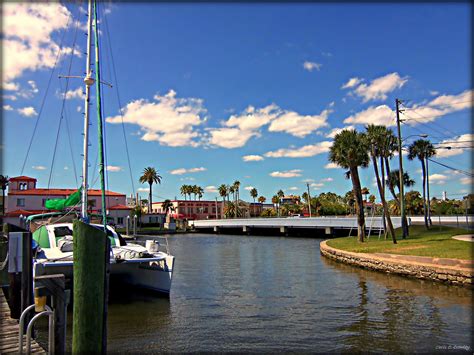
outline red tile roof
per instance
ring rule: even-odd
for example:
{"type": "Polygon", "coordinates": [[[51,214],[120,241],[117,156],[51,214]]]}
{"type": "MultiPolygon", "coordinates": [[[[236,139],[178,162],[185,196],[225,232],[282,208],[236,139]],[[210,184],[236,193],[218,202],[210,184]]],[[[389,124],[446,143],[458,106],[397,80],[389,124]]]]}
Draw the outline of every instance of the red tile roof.
{"type": "Polygon", "coordinates": [[[18,209],[20,210],[16,210],[6,213],[5,216],[8,217],[18,217],[21,215],[26,216],[48,212],[54,212],[56,211],[46,210],[28,210],[18,209]]]}
{"type": "MultiPolygon", "coordinates": [[[[56,189],[52,188],[50,189],[40,188],[35,189],[23,190],[17,190],[9,191],[9,195],[36,195],[53,196],[51,195],[58,196],[68,196],[77,191],[77,189],[56,189]]],[[[91,189],[87,191],[89,196],[101,196],[101,190],[97,189],[91,189]]],[[[106,191],[106,196],[111,197],[111,196],[116,197],[121,197],[126,195],[111,191],[106,191]]]]}
{"type": "Polygon", "coordinates": [[[21,181],[19,180],[23,181],[27,180],[28,181],[37,181],[37,179],[31,177],[25,176],[19,176],[17,177],[13,177],[9,178],[9,181],[21,181]]]}
{"type": "Polygon", "coordinates": [[[111,207],[106,208],[109,210],[131,210],[132,208],[132,207],[124,205],[119,204],[111,207]]]}

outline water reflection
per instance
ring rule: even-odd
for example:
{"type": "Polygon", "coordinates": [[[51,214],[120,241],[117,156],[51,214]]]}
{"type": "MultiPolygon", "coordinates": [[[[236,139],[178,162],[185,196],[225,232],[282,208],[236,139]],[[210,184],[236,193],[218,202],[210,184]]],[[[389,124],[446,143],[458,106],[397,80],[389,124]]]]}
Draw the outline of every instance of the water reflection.
{"type": "Polygon", "coordinates": [[[141,294],[116,293],[109,304],[108,350],[112,352],[268,352],[283,351],[306,352],[350,351],[395,352],[434,352],[436,345],[471,345],[472,290],[401,277],[361,269],[338,263],[320,256],[319,239],[192,234],[172,236],[169,241],[176,261],[172,291],[169,299],[157,298],[141,294]]]}

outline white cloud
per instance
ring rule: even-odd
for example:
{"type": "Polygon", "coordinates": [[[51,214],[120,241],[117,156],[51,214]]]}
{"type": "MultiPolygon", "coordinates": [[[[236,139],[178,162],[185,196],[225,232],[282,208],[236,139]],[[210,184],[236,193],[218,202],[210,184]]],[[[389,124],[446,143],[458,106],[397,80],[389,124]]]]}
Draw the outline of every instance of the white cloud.
{"type": "Polygon", "coordinates": [[[433,96],[435,96],[439,94],[439,92],[437,91],[432,90],[434,91],[429,91],[429,94],[433,96]]]}
{"type": "Polygon", "coordinates": [[[302,170],[298,169],[292,169],[294,170],[282,171],[275,171],[270,173],[269,175],[273,177],[286,178],[298,177],[302,175],[301,174],[302,170]]]}
{"type": "Polygon", "coordinates": [[[247,156],[243,156],[242,159],[244,162],[257,161],[261,161],[265,159],[262,156],[258,155],[245,155],[247,156]]]}
{"type": "Polygon", "coordinates": [[[47,169],[46,167],[41,165],[36,165],[38,166],[32,166],[32,169],[42,171],[47,169]]]}
{"type": "MultiPolygon", "coordinates": [[[[195,98],[176,98],[176,91],[170,90],[165,96],[155,95],[153,103],[143,99],[136,100],[129,103],[123,110],[123,122],[138,125],[144,133],[141,139],[145,141],[157,141],[163,145],[172,146],[197,146],[199,143],[195,140],[200,136],[195,127],[200,126],[205,120],[205,118],[200,117],[206,113],[202,100],[195,98]]],[[[118,124],[122,122],[121,115],[106,118],[106,122],[118,124]]]]}
{"type": "Polygon", "coordinates": [[[112,172],[119,172],[123,170],[123,168],[119,166],[116,166],[108,165],[106,168],[107,171],[112,172]]]}
{"type": "Polygon", "coordinates": [[[333,138],[339,133],[343,130],[346,129],[355,129],[355,126],[353,125],[349,125],[342,128],[335,128],[333,129],[327,134],[326,135],[327,138],[333,138]]]}
{"type": "Polygon", "coordinates": [[[64,166],[64,170],[69,170],[69,167],[68,166],[64,166]]]}
{"type": "Polygon", "coordinates": [[[18,83],[12,82],[4,82],[2,85],[2,90],[12,91],[16,91],[19,90],[20,86],[18,83]]]}
{"type": "Polygon", "coordinates": [[[218,193],[218,190],[216,186],[210,185],[211,186],[207,186],[204,188],[204,192],[209,193],[218,193]]]}
{"type": "Polygon", "coordinates": [[[394,118],[395,114],[389,106],[385,105],[381,105],[376,107],[371,106],[365,110],[344,119],[344,123],[349,124],[361,124],[365,125],[368,124],[372,124],[390,126],[394,126],[396,122],[394,118]]]}
{"type": "Polygon", "coordinates": [[[346,89],[351,88],[357,85],[362,82],[362,79],[356,77],[352,77],[354,78],[350,78],[344,85],[342,85],[341,89],[346,89]]]}
{"type": "Polygon", "coordinates": [[[467,133],[469,134],[464,134],[453,138],[444,140],[439,143],[436,147],[437,149],[436,156],[442,158],[461,154],[465,151],[466,147],[474,147],[474,134],[467,133]],[[450,147],[450,150],[445,148],[450,147]]]}
{"type": "Polygon", "coordinates": [[[324,186],[324,183],[320,183],[322,182],[318,183],[312,183],[311,182],[310,187],[315,188],[319,188],[324,186]]]}
{"type": "Polygon", "coordinates": [[[209,137],[208,141],[212,145],[230,149],[244,146],[252,137],[261,137],[260,129],[267,125],[270,132],[284,132],[300,138],[307,136],[320,128],[328,125],[326,121],[332,110],[328,109],[324,110],[318,115],[302,115],[293,111],[283,110],[274,103],[265,107],[258,109],[252,106],[248,106],[240,115],[233,115],[227,120],[221,123],[222,127],[208,129],[209,133],[209,137]]]}
{"type": "Polygon", "coordinates": [[[474,90],[467,90],[457,95],[442,95],[435,98],[426,104],[416,104],[410,107],[406,108],[403,114],[407,124],[412,125],[416,125],[422,122],[423,123],[431,122],[444,115],[470,108],[473,106],[473,96],[474,90]]]}
{"type": "Polygon", "coordinates": [[[193,177],[184,177],[180,178],[180,181],[193,181],[197,180],[193,177]]]}
{"type": "Polygon", "coordinates": [[[12,2],[3,4],[3,11],[2,15],[3,23],[3,33],[2,47],[4,54],[3,67],[4,79],[8,82],[21,76],[25,71],[52,68],[55,62],[59,49],[59,45],[53,40],[52,35],[55,31],[63,29],[67,27],[70,12],[66,7],[59,3],[26,3],[12,2]]]}
{"type": "Polygon", "coordinates": [[[3,105],[3,110],[8,111],[12,111],[13,109],[14,108],[10,105],[3,105]]]}
{"type": "Polygon", "coordinates": [[[473,183],[473,179],[469,177],[465,176],[467,177],[463,177],[459,179],[461,180],[458,180],[462,183],[460,184],[467,185],[471,185],[473,183]]]}
{"type": "Polygon", "coordinates": [[[298,187],[292,186],[294,187],[289,187],[285,190],[294,191],[295,191],[299,189],[298,187]]]}
{"type": "Polygon", "coordinates": [[[306,61],[303,64],[304,71],[305,70],[311,72],[315,69],[318,71],[320,71],[320,69],[322,66],[322,64],[314,62],[306,61]]]}
{"type": "Polygon", "coordinates": [[[363,103],[371,100],[383,100],[387,99],[387,94],[393,91],[402,87],[408,81],[408,77],[400,77],[398,73],[394,72],[386,75],[382,77],[377,78],[373,80],[368,84],[364,83],[359,84],[354,90],[353,92],[357,95],[363,98],[363,103]]]}
{"type": "Polygon", "coordinates": [[[136,190],[138,192],[144,192],[149,193],[149,188],[141,187],[136,190]]]}
{"type": "Polygon", "coordinates": [[[278,150],[265,153],[265,157],[280,158],[284,157],[293,158],[310,157],[327,152],[328,152],[333,142],[327,141],[323,141],[315,144],[303,146],[299,148],[278,149],[278,150]]]}
{"type": "Polygon", "coordinates": [[[433,175],[429,175],[429,178],[430,182],[439,181],[443,181],[447,179],[448,177],[446,175],[440,174],[431,174],[433,175]]]}
{"type": "Polygon", "coordinates": [[[327,119],[332,110],[328,109],[322,111],[319,115],[300,115],[299,113],[291,111],[286,112],[272,121],[269,127],[269,132],[285,132],[294,136],[302,138],[323,127],[328,126],[327,119]]]}
{"type": "Polygon", "coordinates": [[[37,114],[36,110],[32,107],[23,107],[25,108],[17,109],[17,110],[20,114],[26,117],[30,117],[38,115],[37,114]]]}
{"type": "Polygon", "coordinates": [[[313,182],[314,182],[314,179],[303,179],[302,182],[308,183],[313,182]]]}
{"type": "Polygon", "coordinates": [[[336,169],[341,168],[335,163],[330,162],[330,163],[327,164],[323,167],[326,169],[336,169]]]}
{"type": "Polygon", "coordinates": [[[243,188],[248,191],[249,191],[253,189],[255,187],[251,186],[247,186],[243,188]]]}
{"type": "Polygon", "coordinates": [[[330,182],[334,180],[333,178],[329,177],[328,178],[324,178],[320,180],[323,182],[330,182]]]}
{"type": "Polygon", "coordinates": [[[14,95],[3,95],[3,99],[7,100],[16,101],[17,99],[18,98],[14,95]]]}
{"type": "Polygon", "coordinates": [[[208,170],[207,169],[203,167],[198,167],[194,168],[189,168],[191,169],[181,168],[175,169],[171,171],[170,170],[170,174],[175,175],[182,175],[188,173],[195,173],[200,172],[208,170]]]}
{"type": "Polygon", "coordinates": [[[73,90],[69,90],[64,94],[63,92],[62,94],[63,98],[65,96],[66,99],[79,99],[83,100],[85,97],[82,87],[79,87],[73,90]]]}

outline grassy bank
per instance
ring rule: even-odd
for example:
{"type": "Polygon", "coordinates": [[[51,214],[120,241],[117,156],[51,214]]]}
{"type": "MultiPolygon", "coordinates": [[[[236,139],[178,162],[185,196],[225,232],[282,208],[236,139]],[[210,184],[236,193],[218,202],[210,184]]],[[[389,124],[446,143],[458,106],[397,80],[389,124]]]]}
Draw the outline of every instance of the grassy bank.
{"type": "Polygon", "coordinates": [[[428,256],[431,257],[464,259],[466,260],[473,259],[473,243],[452,239],[453,235],[469,234],[469,230],[458,228],[433,226],[430,230],[426,230],[424,226],[419,226],[415,225],[410,227],[410,235],[408,239],[402,240],[401,228],[396,230],[398,244],[394,244],[390,239],[384,240],[382,236],[380,241],[377,236],[373,236],[368,240],[363,243],[359,243],[356,237],[346,237],[329,240],[326,244],[332,247],[352,252],[369,253],[386,253],[406,255],[428,256]]]}

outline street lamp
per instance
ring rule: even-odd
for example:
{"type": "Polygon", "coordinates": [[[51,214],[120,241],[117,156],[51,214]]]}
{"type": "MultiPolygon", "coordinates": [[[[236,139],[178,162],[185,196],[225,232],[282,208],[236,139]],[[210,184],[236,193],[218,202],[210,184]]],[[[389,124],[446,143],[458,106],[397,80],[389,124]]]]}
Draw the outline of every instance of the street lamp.
{"type": "Polygon", "coordinates": [[[133,234],[135,238],[136,233],[137,221],[137,215],[134,215],[133,230],[133,234]]]}
{"type": "Polygon", "coordinates": [[[129,226],[130,216],[128,215],[126,219],[126,234],[128,237],[129,231],[129,226]]]}
{"type": "Polygon", "coordinates": [[[20,227],[23,227],[23,216],[22,213],[19,217],[20,227]]]}

